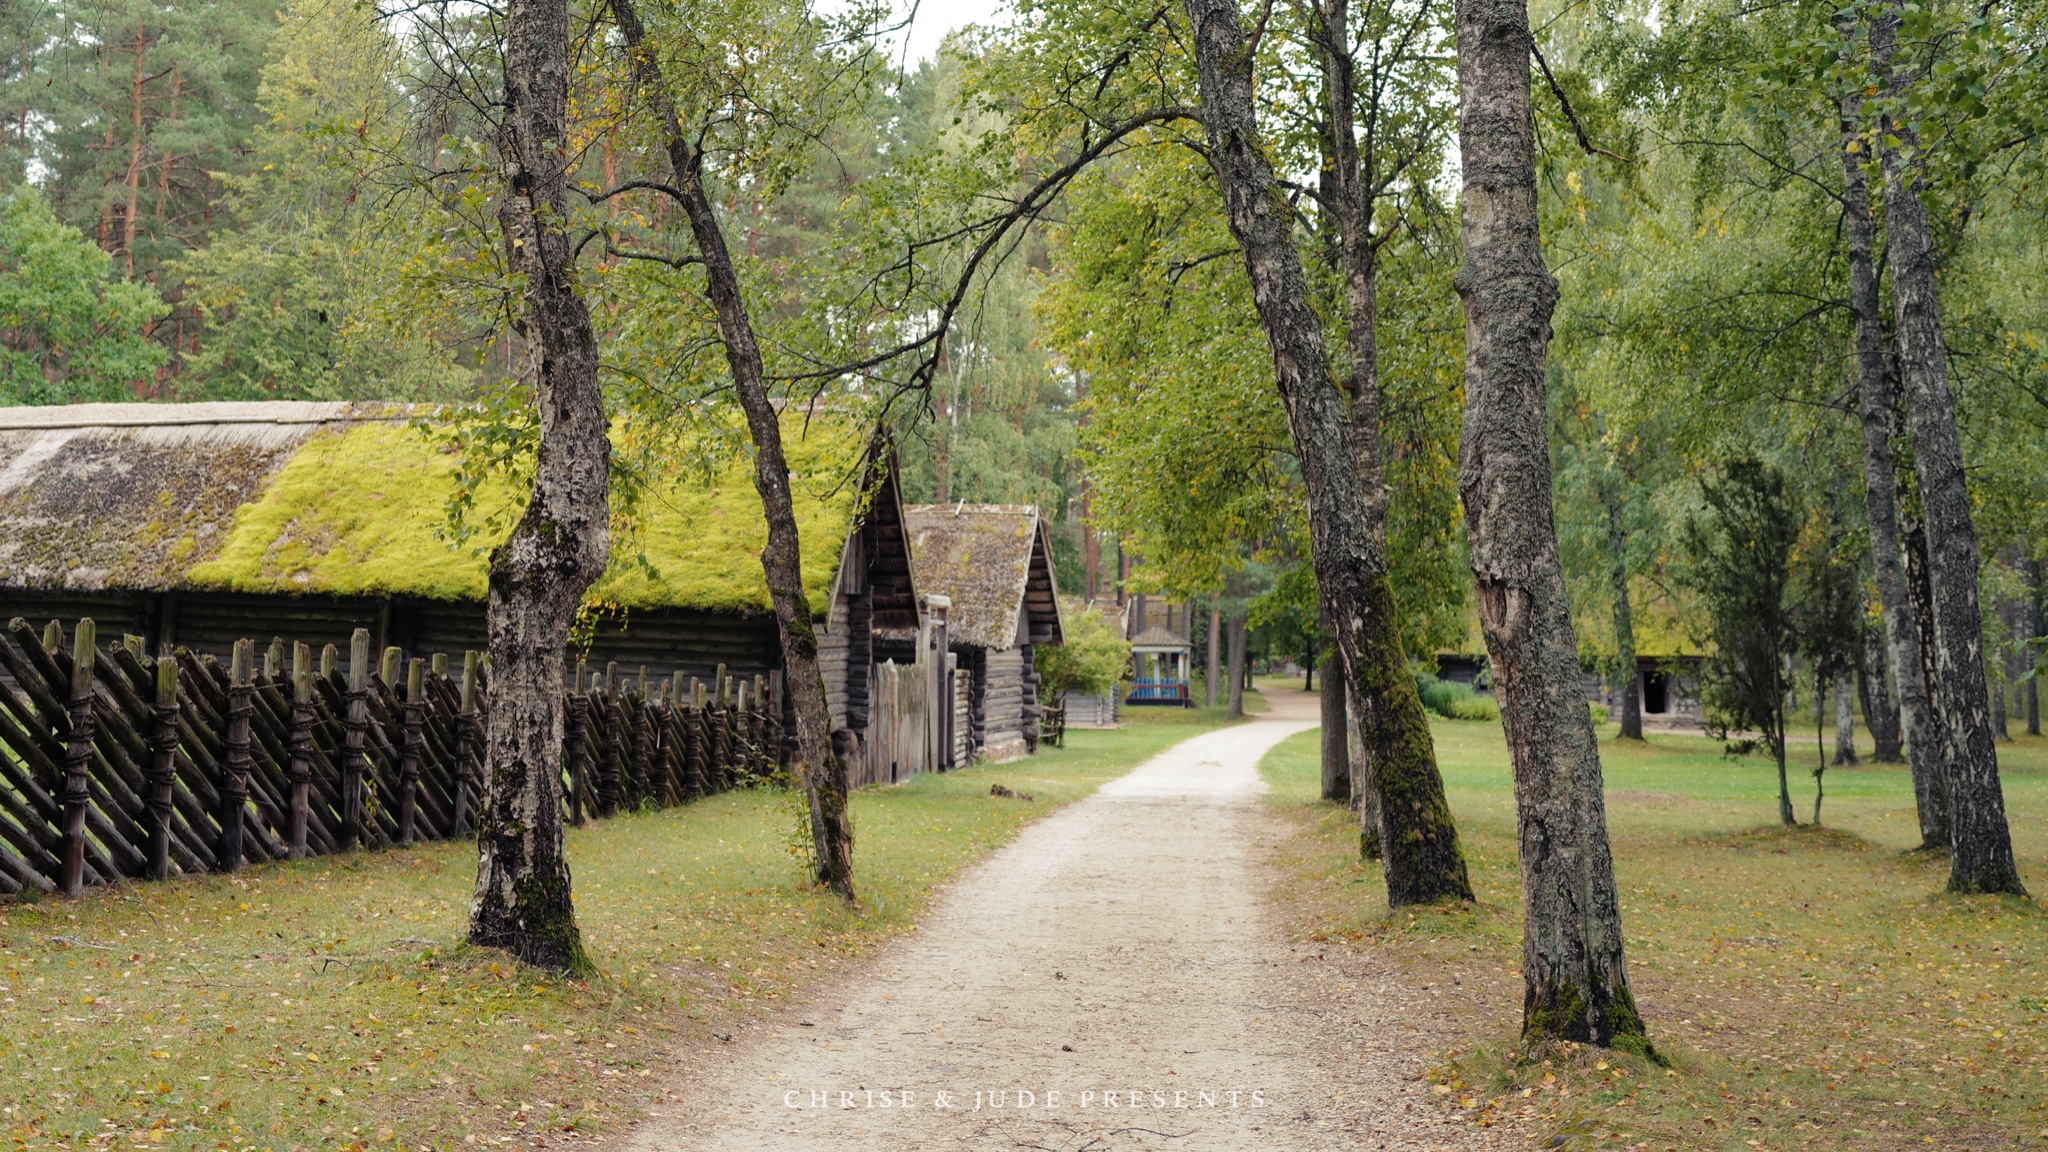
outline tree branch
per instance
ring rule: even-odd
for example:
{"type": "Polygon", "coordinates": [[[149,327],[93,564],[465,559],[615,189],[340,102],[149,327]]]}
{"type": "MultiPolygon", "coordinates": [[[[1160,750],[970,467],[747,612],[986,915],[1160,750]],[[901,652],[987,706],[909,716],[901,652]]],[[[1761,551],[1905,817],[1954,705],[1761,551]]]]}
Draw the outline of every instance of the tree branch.
{"type": "Polygon", "coordinates": [[[1589,155],[1603,156],[1624,164],[1633,163],[1628,158],[1607,150],[1596,147],[1591,141],[1566,94],[1552,72],[1532,32],[1529,38],[1530,50],[1538,64],[1552,92],[1573,129],[1580,147],[1589,155]]]}

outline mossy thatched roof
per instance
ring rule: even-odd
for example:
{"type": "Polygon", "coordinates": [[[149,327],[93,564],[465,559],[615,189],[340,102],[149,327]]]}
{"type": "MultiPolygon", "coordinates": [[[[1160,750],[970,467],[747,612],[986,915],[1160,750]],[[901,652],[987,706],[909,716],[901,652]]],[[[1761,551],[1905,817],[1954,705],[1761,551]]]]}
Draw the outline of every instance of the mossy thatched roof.
{"type": "MultiPolygon", "coordinates": [[[[0,544],[0,586],[94,591],[195,589],[473,601],[485,597],[487,551],[502,539],[523,496],[504,481],[487,482],[476,497],[471,524],[497,524],[458,546],[446,538],[447,508],[456,490],[457,459],[442,442],[410,426],[405,410],[379,405],[244,404],[240,405],[113,405],[0,410],[0,544]]],[[[747,460],[731,460],[707,484],[699,476],[649,484],[637,511],[637,532],[614,540],[614,565],[592,597],[632,608],[684,607],[727,612],[767,611],[769,600],[759,559],[766,528],[747,460]]],[[[849,478],[867,448],[867,438],[843,422],[789,418],[785,433],[804,555],[805,584],[814,612],[824,615],[859,495],[849,478]]]]}
{"type": "Polygon", "coordinates": [[[951,602],[948,626],[949,642],[1000,651],[1024,643],[1061,643],[1063,634],[1044,525],[1034,505],[957,504],[906,505],[905,518],[916,588],[924,594],[947,596],[951,602]]]}

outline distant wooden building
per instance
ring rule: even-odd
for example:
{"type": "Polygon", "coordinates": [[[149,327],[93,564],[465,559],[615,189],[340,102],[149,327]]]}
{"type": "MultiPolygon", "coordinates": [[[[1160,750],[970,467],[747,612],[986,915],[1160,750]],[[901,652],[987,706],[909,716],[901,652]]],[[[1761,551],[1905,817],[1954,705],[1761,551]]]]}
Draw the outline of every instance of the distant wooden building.
{"type": "Polygon", "coordinates": [[[1037,645],[1064,643],[1064,632],[1054,580],[1047,526],[1034,505],[959,504],[906,506],[914,582],[919,592],[949,600],[945,640],[957,663],[951,763],[963,764],[974,758],[1013,759],[1037,750],[1040,706],[1032,652],[1037,645]]]}
{"type": "MultiPolygon", "coordinates": [[[[508,531],[522,493],[497,480],[479,488],[467,542],[451,541],[447,509],[456,488],[456,458],[445,444],[413,428],[411,410],[394,405],[272,402],[0,408],[0,618],[95,618],[101,637],[140,634],[153,651],[179,646],[222,655],[239,636],[342,644],[356,627],[409,655],[485,648],[486,551],[508,531]]],[[[712,479],[656,480],[637,509],[638,531],[614,539],[612,569],[591,593],[596,609],[580,652],[595,669],[615,661],[623,672],[711,677],[720,664],[737,676],[780,674],[780,647],[760,561],[766,525],[746,464],[736,461],[712,479]]],[[[893,452],[842,421],[789,418],[786,435],[806,580],[835,727],[867,729],[873,664],[913,660],[921,617],[911,575],[893,452]]]]}
{"type": "Polygon", "coordinates": [[[1132,652],[1132,678],[1128,701],[1132,705],[1194,706],[1191,695],[1192,605],[1137,593],[1130,597],[1125,610],[1126,634],[1132,652]]]}

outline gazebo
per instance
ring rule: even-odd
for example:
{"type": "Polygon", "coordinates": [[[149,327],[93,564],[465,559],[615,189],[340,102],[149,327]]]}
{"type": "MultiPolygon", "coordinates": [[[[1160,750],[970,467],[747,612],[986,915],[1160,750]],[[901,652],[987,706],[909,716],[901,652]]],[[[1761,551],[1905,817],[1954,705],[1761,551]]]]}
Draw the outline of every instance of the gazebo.
{"type": "Polygon", "coordinates": [[[1190,689],[1190,665],[1192,649],[1188,626],[1189,612],[1188,605],[1154,601],[1143,594],[1133,598],[1129,614],[1133,677],[1129,704],[1193,707],[1190,689]]]}

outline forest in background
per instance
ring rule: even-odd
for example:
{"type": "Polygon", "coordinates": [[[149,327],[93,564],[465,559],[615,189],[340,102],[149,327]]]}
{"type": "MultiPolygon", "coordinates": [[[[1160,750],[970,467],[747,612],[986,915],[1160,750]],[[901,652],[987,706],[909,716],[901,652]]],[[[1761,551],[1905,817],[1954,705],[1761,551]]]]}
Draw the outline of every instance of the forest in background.
{"type": "Polygon", "coordinates": [[[883,48],[898,16],[886,6],[743,0],[297,2],[283,10],[71,4],[10,9],[22,49],[7,74],[16,158],[0,234],[9,399],[355,397],[450,402],[438,433],[462,460],[451,520],[462,538],[465,493],[499,473],[533,493],[491,561],[489,719],[469,941],[546,968],[586,975],[560,824],[563,656],[574,619],[609,564],[626,563],[648,479],[747,454],[761,505],[807,861],[817,884],[856,901],[848,776],[806,600],[782,425],[791,404],[895,428],[919,499],[1036,500],[1064,520],[1060,569],[1072,587],[1076,517],[1118,542],[1127,589],[1202,602],[1302,648],[1328,647],[1317,791],[1379,865],[1389,907],[1473,908],[1476,891],[1425,709],[1438,652],[1485,648],[1514,784],[1525,1043],[1590,1043],[1664,1065],[1630,985],[1589,671],[1621,687],[1618,739],[1641,741],[1640,661],[1691,655],[1706,727],[1731,753],[1774,758],[1780,823],[1820,825],[1829,764],[1855,762],[1859,710],[1878,761],[1907,760],[1922,851],[1947,856],[1950,894],[2025,898],[1998,763],[2016,713],[2038,730],[2043,517],[2040,265],[2041,9],[1918,2],[1525,5],[1518,0],[1310,0],[1261,6],[1017,0],[1007,23],[958,36],[938,65],[905,76],[883,48]],[[1814,732],[1811,820],[1794,807],[1788,757],[1814,732]]]}
{"type": "MultiPolygon", "coordinates": [[[[882,258],[889,243],[970,231],[965,206],[1071,152],[1058,77],[1140,26],[1114,5],[1099,17],[1043,2],[1018,5],[1013,23],[956,36],[939,58],[904,74],[873,43],[894,16],[861,7],[830,19],[790,5],[684,5],[681,18],[728,20],[759,58],[701,85],[703,107],[729,107],[719,204],[800,391],[826,389],[890,408],[912,499],[1035,502],[1053,515],[1062,586],[1080,588],[1083,489],[1111,571],[1119,541],[1139,560],[1132,587],[1251,611],[1260,656],[1293,656],[1317,645],[1300,479],[1258,323],[1198,145],[1162,123],[1080,171],[981,267],[948,322],[949,346],[904,378],[802,377],[851,341],[824,317],[862,309],[869,331],[901,335],[936,313],[938,273],[882,258]],[[816,82],[808,94],[759,86],[771,64],[816,82]],[[877,308],[891,274],[903,295],[877,308]]],[[[11,0],[0,13],[0,401],[375,399],[476,402],[490,414],[486,466],[516,467],[519,336],[484,185],[489,115],[459,76],[490,51],[491,9],[430,6],[415,13],[344,0],[189,5],[118,0],[11,0]]],[[[1606,5],[1542,13],[1546,99],[1536,101],[1545,245],[1562,284],[1549,370],[1556,515],[1583,659],[1603,671],[1717,648],[1705,571],[1715,526],[1704,480],[1745,459],[1781,478],[1787,659],[1846,688],[1863,714],[1887,676],[1863,501],[1845,213],[1840,31],[1822,10],[1606,5]],[[1834,586],[1836,642],[1795,638],[1793,602],[1834,586]]],[[[1997,722],[2038,715],[2031,675],[2041,630],[2043,331],[2033,10],[1933,7],[1911,29],[1923,82],[1904,98],[1937,158],[1926,185],[1984,572],[1983,620],[1997,722]]],[[[1406,1],[1351,7],[1377,287],[1376,367],[1387,456],[1388,547],[1407,652],[1478,651],[1454,487],[1463,340],[1455,297],[1455,104],[1448,5],[1406,1]]],[[[675,213],[654,196],[586,204],[614,408],[685,426],[721,406],[702,308],[676,307],[675,213]]],[[[1348,340],[1313,11],[1283,11],[1260,46],[1261,104],[1333,339],[1348,340]]],[[[585,185],[612,186],[645,166],[647,143],[603,112],[617,93],[593,70],[580,90],[585,185]]],[[[703,451],[651,434],[625,453],[627,472],[703,451]]],[[[1916,495],[1904,452],[1897,494],[1909,513],[1916,495]]]]}

